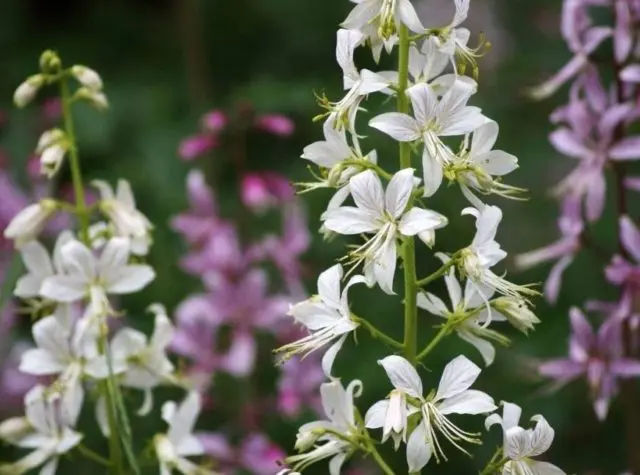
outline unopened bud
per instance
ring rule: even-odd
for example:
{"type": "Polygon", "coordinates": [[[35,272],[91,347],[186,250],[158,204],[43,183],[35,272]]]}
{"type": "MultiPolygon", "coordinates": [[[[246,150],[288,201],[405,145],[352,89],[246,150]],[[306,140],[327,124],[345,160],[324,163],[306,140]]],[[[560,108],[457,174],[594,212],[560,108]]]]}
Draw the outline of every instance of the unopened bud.
{"type": "Polygon", "coordinates": [[[36,153],[41,154],[48,148],[64,140],[65,136],[65,132],[59,128],[55,128],[44,132],[40,137],[38,141],[36,149],[36,153]]]}
{"type": "Polygon", "coordinates": [[[14,93],[14,97],[13,97],[15,105],[20,108],[24,107],[34,99],[38,91],[45,83],[45,77],[40,74],[30,76],[30,77],[18,86],[14,93]]]}
{"type": "Polygon", "coordinates": [[[28,206],[18,213],[11,221],[4,231],[5,238],[14,240],[17,246],[36,238],[39,234],[58,207],[57,203],[53,200],[49,199],[45,199],[28,206]]]}
{"type": "Polygon", "coordinates": [[[56,144],[45,149],[40,158],[40,173],[50,179],[58,172],[62,165],[67,150],[66,147],[60,144],[56,144]]]}
{"type": "Polygon", "coordinates": [[[101,78],[99,74],[94,70],[84,66],[80,65],[74,65],[71,69],[72,75],[84,86],[94,91],[100,91],[103,87],[103,83],[101,78]]]}
{"type": "Polygon", "coordinates": [[[102,92],[91,89],[88,87],[80,87],[76,92],[74,98],[77,99],[83,99],[88,101],[95,107],[100,110],[104,110],[108,108],[108,101],[105,94],[102,92]]]}
{"type": "Polygon", "coordinates": [[[58,55],[55,51],[51,50],[46,50],[41,54],[39,63],[41,71],[44,73],[55,73],[59,71],[61,67],[61,61],[58,55]]]}

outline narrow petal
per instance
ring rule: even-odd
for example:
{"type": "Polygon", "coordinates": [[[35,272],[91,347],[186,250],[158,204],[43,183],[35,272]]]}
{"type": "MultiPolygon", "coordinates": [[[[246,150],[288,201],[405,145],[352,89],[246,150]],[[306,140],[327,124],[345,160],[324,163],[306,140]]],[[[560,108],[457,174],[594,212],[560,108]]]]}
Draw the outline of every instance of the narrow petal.
{"type": "Polygon", "coordinates": [[[553,428],[548,423],[544,417],[540,415],[536,415],[531,419],[537,422],[532,434],[530,444],[530,449],[529,456],[534,457],[540,455],[549,449],[553,441],[555,433],[553,428]]]}
{"type": "Polygon", "coordinates": [[[629,216],[624,216],[620,218],[620,232],[622,243],[624,244],[625,248],[634,258],[638,262],[640,262],[640,232],[633,221],[629,216]]]}
{"type": "Polygon", "coordinates": [[[65,263],[73,273],[89,281],[95,279],[97,272],[95,258],[89,249],[83,244],[76,240],[68,241],[62,248],[61,251],[65,263]]]}
{"type": "Polygon", "coordinates": [[[549,140],[556,150],[565,155],[574,158],[579,158],[577,159],[588,157],[592,152],[576,134],[571,130],[565,127],[563,127],[556,130],[549,135],[549,140]]]}
{"type": "Polygon", "coordinates": [[[436,156],[433,155],[429,152],[428,147],[425,147],[423,152],[422,159],[424,186],[424,197],[430,197],[436,193],[442,183],[444,177],[442,167],[436,156]]]}
{"type": "Polygon", "coordinates": [[[427,441],[427,430],[423,422],[416,427],[409,437],[407,444],[407,455],[408,473],[414,473],[419,472],[429,461],[432,455],[432,448],[427,441]]]}
{"type": "Polygon", "coordinates": [[[411,30],[415,33],[421,33],[425,31],[425,29],[420,20],[413,6],[409,0],[398,0],[396,7],[397,11],[396,13],[399,20],[411,30]]]}
{"type": "Polygon", "coordinates": [[[609,153],[609,157],[614,160],[624,161],[631,160],[636,160],[640,159],[640,136],[630,136],[632,137],[627,137],[619,141],[610,148],[609,153]]]}
{"type": "Polygon", "coordinates": [[[322,216],[326,228],[337,233],[345,235],[351,235],[365,233],[371,233],[377,230],[379,225],[371,214],[357,207],[345,206],[327,210],[322,216]]]}
{"type": "Polygon", "coordinates": [[[428,230],[439,229],[445,226],[448,221],[446,217],[437,212],[416,207],[414,207],[403,216],[399,224],[399,231],[406,236],[415,236],[415,235],[428,230]]]}
{"type": "Polygon", "coordinates": [[[528,461],[528,468],[531,474],[532,475],[567,475],[564,471],[552,464],[547,462],[535,461],[528,461]]]}
{"type": "Polygon", "coordinates": [[[381,428],[384,426],[388,407],[389,407],[389,401],[385,399],[377,402],[372,405],[369,409],[365,415],[365,427],[373,429],[381,428]]]}
{"type": "Polygon", "coordinates": [[[414,188],[414,169],[410,168],[406,168],[396,173],[392,178],[387,186],[385,194],[385,207],[387,212],[396,219],[400,217],[406,208],[414,188]]]}
{"type": "Polygon", "coordinates": [[[565,256],[556,263],[551,270],[547,279],[544,285],[544,294],[548,302],[552,303],[556,303],[561,287],[563,272],[570,266],[574,259],[572,255],[565,256]]]}
{"type": "Polygon", "coordinates": [[[452,397],[445,399],[442,403],[438,404],[439,411],[443,414],[467,414],[474,415],[488,413],[497,409],[493,399],[485,393],[477,390],[467,390],[452,397]]]}
{"type": "Polygon", "coordinates": [[[341,304],[340,299],[341,299],[340,284],[343,274],[343,268],[339,263],[320,273],[317,283],[318,294],[324,303],[335,309],[339,309],[341,304]]]}
{"type": "Polygon", "coordinates": [[[410,98],[415,116],[418,123],[424,125],[428,124],[435,116],[438,103],[437,95],[429,85],[421,83],[413,86],[407,90],[407,94],[410,98]]]}
{"type": "Polygon", "coordinates": [[[148,285],[155,277],[155,272],[151,266],[142,264],[133,264],[111,270],[107,275],[104,275],[106,292],[114,294],[126,294],[138,292],[148,285]]]}
{"type": "Polygon", "coordinates": [[[422,398],[423,389],[422,382],[415,368],[405,359],[396,355],[390,355],[377,362],[384,368],[391,383],[395,388],[403,391],[411,397],[422,398]]]}
{"type": "Polygon", "coordinates": [[[433,294],[429,293],[420,292],[417,296],[417,306],[422,309],[423,309],[434,315],[445,317],[449,312],[449,311],[444,302],[437,296],[433,294]]]}
{"type": "Polygon", "coordinates": [[[402,142],[411,142],[419,139],[421,135],[420,130],[420,125],[411,117],[405,114],[397,113],[385,113],[373,118],[369,123],[370,126],[390,136],[396,140],[402,142]]]}
{"type": "Polygon", "coordinates": [[[381,289],[386,293],[394,296],[393,285],[397,261],[396,240],[394,234],[389,234],[385,243],[381,249],[377,260],[373,261],[373,268],[375,277],[381,289]]]}
{"type": "Polygon", "coordinates": [[[338,353],[342,347],[345,341],[348,334],[345,334],[337,340],[325,353],[322,358],[321,366],[326,377],[332,378],[331,373],[333,365],[338,353]]]}
{"type": "Polygon", "coordinates": [[[349,183],[350,191],[356,205],[361,209],[369,213],[375,217],[381,217],[384,213],[384,192],[381,181],[378,175],[370,169],[354,176],[349,183]]]}
{"type": "Polygon", "coordinates": [[[109,240],[103,250],[98,261],[98,267],[100,272],[108,272],[113,269],[117,269],[126,265],[129,257],[130,245],[130,240],[126,238],[122,238],[114,237],[109,240]]]}
{"type": "Polygon", "coordinates": [[[473,133],[471,144],[471,152],[475,155],[482,155],[491,151],[497,139],[499,131],[499,127],[496,121],[491,121],[476,129],[473,133]]]}
{"type": "Polygon", "coordinates": [[[87,292],[87,283],[84,279],[77,276],[58,275],[48,278],[43,281],[40,291],[40,295],[54,301],[70,303],[77,301],[83,298],[87,292]]]}
{"type": "Polygon", "coordinates": [[[496,353],[495,347],[488,341],[481,338],[469,332],[459,331],[458,335],[462,340],[466,341],[475,347],[480,353],[484,361],[486,366],[490,366],[494,362],[496,353]]]}

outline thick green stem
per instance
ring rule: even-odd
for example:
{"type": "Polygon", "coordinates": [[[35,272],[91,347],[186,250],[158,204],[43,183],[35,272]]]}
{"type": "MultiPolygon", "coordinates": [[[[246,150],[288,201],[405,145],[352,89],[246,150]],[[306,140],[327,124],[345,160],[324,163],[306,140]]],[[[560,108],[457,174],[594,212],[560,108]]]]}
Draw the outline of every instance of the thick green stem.
{"type": "Polygon", "coordinates": [[[439,269],[435,272],[424,278],[418,281],[417,282],[418,287],[423,287],[429,284],[435,280],[445,275],[448,270],[454,265],[456,264],[455,254],[450,261],[445,264],[439,269]]]}
{"type": "MultiPolygon", "coordinates": [[[[68,85],[68,77],[63,73],[59,81],[64,125],[69,152],[69,161],[76,204],[76,213],[79,224],[79,236],[86,245],[90,246],[89,230],[90,218],[86,204],[84,188],[73,118],[71,107],[71,98],[68,85]]],[[[123,474],[121,445],[117,435],[119,431],[116,416],[114,398],[107,381],[100,382],[100,389],[107,399],[107,416],[110,433],[109,439],[110,457],[110,465],[112,473],[123,474]]],[[[104,353],[107,343],[106,332],[99,340],[100,351],[104,353]]],[[[109,378],[114,378],[110,371],[109,378]]]]}
{"type": "Polygon", "coordinates": [[[417,356],[417,360],[420,361],[426,357],[450,332],[451,331],[448,325],[445,324],[436,335],[429,343],[417,356]]]}

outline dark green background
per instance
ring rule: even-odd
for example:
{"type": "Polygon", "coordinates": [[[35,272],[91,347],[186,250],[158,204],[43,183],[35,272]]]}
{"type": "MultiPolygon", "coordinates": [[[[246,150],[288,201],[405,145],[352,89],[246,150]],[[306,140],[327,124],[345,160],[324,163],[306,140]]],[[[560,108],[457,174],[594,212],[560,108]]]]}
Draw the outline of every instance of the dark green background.
{"type": "MultiPolygon", "coordinates": [[[[141,311],[149,301],[161,298],[170,309],[199,286],[195,281],[182,277],[175,263],[185,250],[180,240],[167,226],[170,217],[185,208],[184,177],[190,166],[177,159],[176,150],[181,138],[196,131],[199,115],[212,108],[228,108],[241,101],[250,101],[258,111],[287,113],[298,123],[295,135],[287,141],[258,134],[249,136],[248,153],[251,168],[280,170],[295,181],[308,176],[300,157],[303,146],[321,137],[321,126],[309,119],[318,112],[312,92],[326,91],[330,98],[340,98],[341,74],[334,60],[335,29],[351,7],[347,0],[159,0],[61,1],[7,0],[0,3],[0,106],[10,114],[1,139],[18,177],[36,141],[34,110],[12,111],[11,92],[25,76],[36,72],[38,55],[45,48],[57,49],[67,64],[83,63],[101,72],[112,108],[104,115],[80,106],[76,113],[83,166],[88,178],[128,178],[133,184],[142,210],[156,223],[156,244],[150,257],[159,277],[144,293],[126,300],[135,325],[148,329],[148,319],[141,311]]],[[[561,66],[569,58],[557,30],[560,3],[556,0],[498,0],[488,6],[505,32],[497,69],[481,70],[480,92],[473,100],[502,125],[498,146],[519,156],[521,168],[510,177],[511,183],[531,189],[530,202],[501,202],[506,216],[498,238],[514,254],[555,240],[556,205],[546,191],[572,164],[553,151],[547,141],[548,115],[567,91],[540,105],[527,100],[521,92],[561,66]]],[[[567,272],[560,301],[554,309],[537,300],[537,312],[543,322],[529,339],[514,333],[513,347],[499,352],[496,363],[481,376],[478,386],[497,398],[521,403],[526,417],[542,412],[558,431],[550,459],[570,473],[620,473],[624,468],[623,415],[615,402],[607,423],[597,424],[582,381],[552,395],[543,394],[530,363],[535,358],[566,354],[567,308],[590,297],[612,297],[616,292],[603,285],[601,264],[586,254],[567,272]]],[[[351,342],[339,357],[337,371],[347,381],[357,376],[365,382],[365,392],[359,404],[362,410],[386,394],[390,386],[375,360],[389,353],[361,333],[357,351],[351,342]]],[[[432,207],[450,216],[452,224],[438,236],[438,249],[451,251],[469,242],[474,230],[471,218],[455,218],[465,204],[453,186],[433,199],[432,207]]],[[[380,292],[357,289],[352,296],[355,310],[401,338],[401,312],[399,298],[382,297],[380,292]]],[[[470,460],[450,449],[451,463],[437,467],[432,463],[424,473],[475,473],[500,441],[497,428],[470,460]]],[[[218,179],[215,187],[226,211],[237,209],[236,178],[223,152],[212,155],[218,179]]],[[[461,350],[479,363],[475,350],[450,339],[434,354],[424,375],[425,386],[435,385],[444,364],[461,350]]],[[[339,239],[328,245],[315,238],[308,256],[310,291],[318,273],[342,254],[339,239]]],[[[292,447],[296,424],[283,425],[274,414],[266,427],[283,446],[292,447]]],[[[385,168],[397,163],[393,141],[371,132],[385,168]]],[[[313,230],[329,196],[321,192],[305,196],[309,211],[313,230]]],[[[135,422],[140,447],[159,427],[152,421],[135,422]]],[[[613,239],[614,221],[608,215],[596,233],[606,242],[613,239]]],[[[421,313],[420,339],[426,341],[436,320],[421,313]]],[[[548,266],[514,278],[520,282],[544,280],[548,266]]],[[[436,264],[421,250],[419,274],[424,275],[436,264]]],[[[233,381],[221,381],[219,397],[232,396],[233,381]]],[[[373,67],[368,53],[357,53],[359,66],[373,67]]],[[[482,417],[461,421],[465,428],[481,427],[482,417]]],[[[201,428],[214,428],[219,416],[201,421],[201,428]]],[[[66,466],[64,473],[79,473],[80,465],[66,466]]],[[[398,474],[405,467],[399,453],[398,474]]],[[[373,111],[381,102],[373,99],[373,111]]]]}

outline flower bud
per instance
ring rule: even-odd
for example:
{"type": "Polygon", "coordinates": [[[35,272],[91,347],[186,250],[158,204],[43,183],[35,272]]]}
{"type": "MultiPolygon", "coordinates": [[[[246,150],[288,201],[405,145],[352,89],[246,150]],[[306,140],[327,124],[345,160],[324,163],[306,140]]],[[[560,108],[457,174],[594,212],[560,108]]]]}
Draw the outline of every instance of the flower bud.
{"type": "Polygon", "coordinates": [[[214,110],[209,112],[202,117],[202,127],[206,130],[212,132],[219,132],[225,128],[228,122],[226,115],[222,111],[218,110],[214,110]]]}
{"type": "Polygon", "coordinates": [[[98,73],[94,70],[84,66],[78,65],[74,65],[71,69],[72,75],[84,86],[94,91],[100,91],[103,87],[103,83],[101,78],[98,73]]]}
{"type": "Polygon", "coordinates": [[[10,443],[15,443],[32,430],[28,420],[24,417],[15,417],[3,421],[0,425],[0,439],[10,443]]]}
{"type": "Polygon", "coordinates": [[[109,105],[106,95],[98,90],[95,90],[88,87],[80,87],[76,92],[73,99],[83,99],[89,101],[93,106],[99,110],[103,110],[107,109],[109,105]]]}
{"type": "Polygon", "coordinates": [[[281,114],[267,114],[258,117],[256,120],[256,127],[269,133],[282,137],[287,137],[293,134],[295,130],[295,124],[291,119],[281,114]]]}
{"type": "Polygon", "coordinates": [[[18,213],[11,221],[4,231],[5,238],[14,240],[17,246],[36,238],[42,230],[57,208],[57,204],[54,200],[48,199],[44,199],[37,203],[31,204],[18,213]]]}
{"type": "Polygon", "coordinates": [[[501,297],[492,301],[491,305],[511,323],[514,327],[525,334],[541,321],[536,316],[532,311],[525,300],[521,298],[509,297],[501,297]]]}
{"type": "Polygon", "coordinates": [[[24,107],[34,99],[38,91],[45,83],[45,77],[40,74],[30,76],[30,77],[17,87],[14,93],[14,97],[13,97],[15,105],[20,108],[24,107]]]}
{"type": "Polygon", "coordinates": [[[66,147],[60,144],[56,144],[45,149],[40,158],[40,173],[50,179],[57,174],[62,165],[67,150],[66,147]]]}
{"type": "Polygon", "coordinates": [[[51,50],[46,50],[41,54],[39,62],[40,68],[43,73],[54,73],[58,72],[61,67],[61,61],[58,55],[55,51],[51,50]]]}
{"type": "Polygon", "coordinates": [[[41,154],[48,148],[62,141],[65,137],[65,132],[59,128],[55,128],[44,132],[40,137],[37,144],[36,151],[37,154],[41,154]]]}

